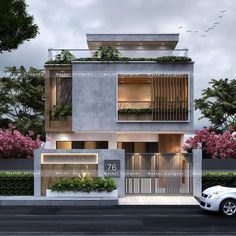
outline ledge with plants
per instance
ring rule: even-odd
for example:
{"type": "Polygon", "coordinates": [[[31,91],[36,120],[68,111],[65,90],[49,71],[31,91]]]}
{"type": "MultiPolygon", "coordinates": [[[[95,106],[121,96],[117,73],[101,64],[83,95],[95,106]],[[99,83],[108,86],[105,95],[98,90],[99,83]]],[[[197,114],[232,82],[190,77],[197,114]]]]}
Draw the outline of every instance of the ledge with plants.
{"type": "Polygon", "coordinates": [[[50,115],[52,120],[66,120],[67,118],[72,116],[72,106],[70,105],[63,105],[65,106],[59,105],[54,105],[50,111],[50,115]]]}
{"type": "Polygon", "coordinates": [[[70,64],[74,61],[79,61],[83,62],[90,61],[110,62],[123,62],[127,63],[132,62],[147,61],[151,61],[162,64],[173,63],[188,63],[192,62],[192,59],[188,57],[184,56],[162,56],[154,58],[146,57],[141,57],[137,58],[127,57],[122,56],[118,49],[111,47],[100,47],[91,57],[77,58],[67,50],[62,50],[60,54],[56,55],[56,56],[55,60],[50,60],[45,63],[50,65],[57,64],[70,64]]]}
{"type": "Polygon", "coordinates": [[[49,197],[68,197],[91,198],[118,198],[118,192],[117,187],[115,182],[112,178],[108,177],[103,178],[101,177],[91,178],[93,177],[87,177],[81,178],[77,177],[75,178],[62,178],[60,179],[49,187],[46,192],[46,196],[49,197]]]}
{"type": "MultiPolygon", "coordinates": [[[[135,115],[144,114],[152,114],[152,110],[154,112],[156,111],[150,108],[144,108],[136,109],[126,108],[124,109],[119,109],[118,112],[120,114],[127,114],[125,115],[132,114],[137,114],[135,115]]],[[[159,114],[161,112],[188,112],[188,109],[176,109],[172,108],[174,109],[160,109],[158,110],[159,114]]]]}

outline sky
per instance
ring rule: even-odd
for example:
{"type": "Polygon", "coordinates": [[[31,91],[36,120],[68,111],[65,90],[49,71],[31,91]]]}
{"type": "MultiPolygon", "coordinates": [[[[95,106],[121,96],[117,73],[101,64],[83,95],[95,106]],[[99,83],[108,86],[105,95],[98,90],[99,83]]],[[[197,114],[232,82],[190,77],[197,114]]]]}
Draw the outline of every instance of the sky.
{"type": "MultiPolygon", "coordinates": [[[[42,68],[48,56],[47,48],[87,48],[86,39],[86,33],[128,33],[126,34],[139,33],[180,33],[180,40],[176,48],[189,48],[189,56],[195,61],[194,78],[194,94],[195,98],[200,98],[202,89],[208,87],[209,80],[224,78],[235,79],[236,75],[235,67],[236,65],[236,33],[235,29],[236,21],[236,0],[49,0],[27,0],[28,8],[28,12],[34,16],[35,22],[39,27],[40,33],[37,37],[20,45],[18,49],[11,52],[5,52],[0,55],[0,76],[4,75],[4,66],[20,66],[42,68]],[[208,28],[213,26],[217,22],[213,28],[206,32],[208,28]],[[196,33],[187,31],[197,31],[196,33]]],[[[209,124],[206,119],[199,121],[200,111],[195,111],[195,128],[198,129],[209,124]]]]}

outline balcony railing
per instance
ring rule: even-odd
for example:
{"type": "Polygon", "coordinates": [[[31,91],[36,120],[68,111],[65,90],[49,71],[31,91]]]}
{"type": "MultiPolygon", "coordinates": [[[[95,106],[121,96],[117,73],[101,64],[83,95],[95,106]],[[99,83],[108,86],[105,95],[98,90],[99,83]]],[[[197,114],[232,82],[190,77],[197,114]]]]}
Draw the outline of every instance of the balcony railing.
{"type": "Polygon", "coordinates": [[[187,121],[188,119],[188,102],[186,101],[176,100],[172,101],[164,100],[164,101],[157,103],[159,102],[149,101],[118,101],[118,119],[119,121],[123,121],[127,120],[132,121],[140,120],[147,121],[187,121]]]}
{"type": "MultiPolygon", "coordinates": [[[[164,56],[183,56],[187,57],[188,55],[188,49],[177,49],[173,50],[159,49],[152,50],[142,49],[128,49],[130,50],[119,49],[120,54],[121,57],[140,58],[154,58],[164,56]]],[[[48,51],[48,60],[53,60],[55,59],[57,54],[61,54],[62,50],[67,50],[71,53],[77,58],[84,58],[93,57],[95,50],[81,49],[59,49],[49,48],[48,51]]]]}

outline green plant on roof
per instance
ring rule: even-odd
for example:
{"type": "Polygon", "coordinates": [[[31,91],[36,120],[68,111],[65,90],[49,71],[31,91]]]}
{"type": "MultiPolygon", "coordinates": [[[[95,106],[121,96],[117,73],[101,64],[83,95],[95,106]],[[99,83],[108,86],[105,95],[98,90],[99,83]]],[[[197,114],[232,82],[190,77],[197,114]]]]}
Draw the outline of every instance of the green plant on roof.
{"type": "Polygon", "coordinates": [[[55,61],[64,62],[70,62],[75,59],[75,57],[72,53],[71,54],[69,50],[63,50],[58,54],[56,55],[55,60],[55,61]]]}
{"type": "Polygon", "coordinates": [[[119,59],[121,55],[121,54],[118,49],[108,46],[110,47],[99,47],[98,50],[93,53],[93,58],[95,58],[99,59],[103,61],[115,61],[119,59]]]}

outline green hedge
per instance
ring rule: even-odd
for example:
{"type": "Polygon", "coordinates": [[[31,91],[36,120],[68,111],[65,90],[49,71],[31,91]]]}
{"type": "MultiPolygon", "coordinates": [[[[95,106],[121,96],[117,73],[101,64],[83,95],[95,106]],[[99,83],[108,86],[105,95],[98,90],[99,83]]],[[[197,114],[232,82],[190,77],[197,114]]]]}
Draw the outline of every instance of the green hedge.
{"type": "Polygon", "coordinates": [[[228,187],[236,187],[236,172],[204,172],[202,178],[202,189],[204,190],[209,187],[213,186],[220,185],[228,187]]]}
{"type": "Polygon", "coordinates": [[[33,173],[29,173],[11,172],[0,172],[0,195],[9,196],[14,196],[33,195],[34,193],[34,177],[33,173]]]}
{"type": "Polygon", "coordinates": [[[103,178],[99,177],[94,178],[86,177],[82,179],[77,177],[75,178],[62,178],[60,179],[49,187],[52,191],[65,192],[63,191],[83,192],[88,192],[95,191],[100,192],[105,191],[110,192],[116,189],[116,184],[114,180],[112,178],[108,177],[103,178]]]}
{"type": "MultiPolygon", "coordinates": [[[[182,56],[164,56],[160,57],[152,58],[144,57],[136,58],[124,57],[120,57],[112,61],[124,62],[129,63],[127,62],[138,61],[153,61],[157,63],[188,63],[192,61],[192,59],[188,57],[182,56]]],[[[77,58],[71,61],[59,60],[51,60],[46,62],[45,64],[71,64],[72,61],[94,61],[109,62],[109,60],[104,60],[100,58],[91,57],[87,57],[85,58],[77,58]]]]}

